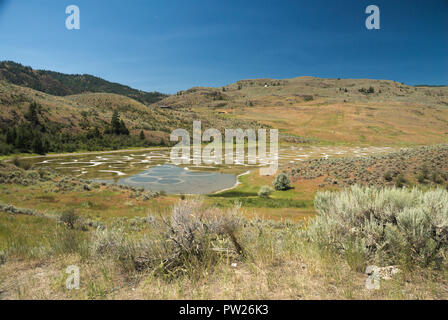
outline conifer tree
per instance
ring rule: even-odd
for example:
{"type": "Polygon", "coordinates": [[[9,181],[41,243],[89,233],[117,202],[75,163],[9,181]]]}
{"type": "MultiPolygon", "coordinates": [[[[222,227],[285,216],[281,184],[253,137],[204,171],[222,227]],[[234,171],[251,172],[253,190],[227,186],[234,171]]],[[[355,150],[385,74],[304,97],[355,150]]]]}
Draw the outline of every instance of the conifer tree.
{"type": "Polygon", "coordinates": [[[35,136],[32,143],[32,151],[37,154],[41,154],[41,155],[45,154],[44,146],[43,144],[41,135],[35,135],[35,136]]]}
{"type": "Polygon", "coordinates": [[[117,110],[116,109],[113,113],[111,121],[112,130],[113,131],[111,132],[119,136],[121,127],[120,122],[120,118],[117,110]]]}

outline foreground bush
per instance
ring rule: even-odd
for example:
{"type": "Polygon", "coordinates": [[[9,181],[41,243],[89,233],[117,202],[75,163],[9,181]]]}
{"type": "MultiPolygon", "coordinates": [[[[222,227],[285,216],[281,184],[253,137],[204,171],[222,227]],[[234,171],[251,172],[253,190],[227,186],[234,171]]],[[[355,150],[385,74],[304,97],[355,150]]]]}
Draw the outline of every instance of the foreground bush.
{"type": "Polygon", "coordinates": [[[307,231],[309,238],[322,246],[335,249],[345,254],[355,267],[362,261],[371,263],[386,264],[392,264],[399,263],[408,265],[439,266],[447,263],[448,233],[448,191],[440,189],[424,192],[417,189],[412,190],[393,188],[379,189],[355,186],[341,192],[319,192],[315,198],[315,207],[318,212],[317,218],[312,222],[307,231]]]}
{"type": "Polygon", "coordinates": [[[91,248],[94,255],[111,257],[115,260],[120,261],[123,267],[128,270],[137,270],[152,269],[157,272],[171,276],[175,276],[181,273],[192,275],[203,270],[208,270],[219,262],[223,256],[244,256],[244,250],[237,238],[237,232],[241,224],[242,217],[237,206],[227,211],[222,211],[215,208],[205,208],[200,200],[184,200],[174,205],[170,221],[162,219],[157,221],[151,219],[147,222],[152,224],[153,229],[142,237],[137,239],[125,233],[123,229],[113,229],[97,230],[93,240],[91,248]]]}

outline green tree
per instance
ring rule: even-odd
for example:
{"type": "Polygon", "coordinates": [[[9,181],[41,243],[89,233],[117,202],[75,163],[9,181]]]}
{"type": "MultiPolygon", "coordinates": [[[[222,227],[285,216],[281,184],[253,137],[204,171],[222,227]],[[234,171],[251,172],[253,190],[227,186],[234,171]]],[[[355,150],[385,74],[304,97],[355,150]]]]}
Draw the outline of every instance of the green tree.
{"type": "Polygon", "coordinates": [[[125,135],[129,135],[130,133],[125,124],[123,120],[120,120],[119,134],[125,135]]]}
{"type": "Polygon", "coordinates": [[[113,113],[111,121],[112,131],[112,133],[119,135],[120,133],[121,126],[120,123],[120,119],[119,114],[117,110],[116,109],[113,113]]]}
{"type": "Polygon", "coordinates": [[[99,138],[101,137],[101,133],[98,127],[95,127],[93,133],[95,138],[99,138]]]}
{"type": "Polygon", "coordinates": [[[6,143],[10,145],[14,145],[16,140],[17,135],[15,127],[11,128],[8,128],[6,136],[6,143]]]}
{"type": "Polygon", "coordinates": [[[40,123],[38,117],[38,110],[39,106],[37,103],[33,102],[32,102],[29,107],[28,113],[24,114],[25,119],[29,121],[35,127],[40,125],[40,123]]]}
{"type": "Polygon", "coordinates": [[[145,140],[145,135],[143,130],[141,130],[140,134],[140,138],[141,140],[145,140]]]}
{"type": "Polygon", "coordinates": [[[67,225],[70,229],[74,229],[76,224],[80,219],[79,215],[76,213],[74,209],[68,209],[68,210],[63,212],[60,217],[60,221],[67,225]]]}
{"type": "Polygon", "coordinates": [[[33,136],[32,131],[30,130],[28,126],[22,125],[18,127],[15,143],[15,147],[24,152],[29,151],[30,147],[30,143],[32,142],[33,136]]]}
{"type": "Polygon", "coordinates": [[[34,153],[41,154],[41,155],[45,154],[44,145],[42,141],[42,136],[38,134],[34,137],[32,144],[32,150],[34,153]]]}

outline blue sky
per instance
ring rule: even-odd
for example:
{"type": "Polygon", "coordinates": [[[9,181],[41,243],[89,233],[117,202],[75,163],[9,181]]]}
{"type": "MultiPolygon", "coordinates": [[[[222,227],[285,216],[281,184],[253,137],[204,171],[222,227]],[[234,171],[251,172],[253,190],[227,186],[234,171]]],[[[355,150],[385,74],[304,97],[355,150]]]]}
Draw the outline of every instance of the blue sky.
{"type": "Polygon", "coordinates": [[[221,86],[241,79],[258,78],[289,78],[306,75],[334,78],[367,78],[395,80],[409,84],[448,84],[448,0],[409,1],[405,0],[342,0],[338,1],[318,0],[256,0],[251,1],[217,0],[132,0],[128,1],[110,0],[0,0],[0,60],[12,60],[35,68],[52,70],[68,73],[87,73],[147,91],[155,90],[170,93],[196,86],[221,86]],[[78,5],[81,12],[81,30],[68,31],[65,27],[65,8],[72,4],[78,5]],[[365,8],[371,4],[378,5],[381,13],[381,30],[366,30],[365,25],[365,8]]]}

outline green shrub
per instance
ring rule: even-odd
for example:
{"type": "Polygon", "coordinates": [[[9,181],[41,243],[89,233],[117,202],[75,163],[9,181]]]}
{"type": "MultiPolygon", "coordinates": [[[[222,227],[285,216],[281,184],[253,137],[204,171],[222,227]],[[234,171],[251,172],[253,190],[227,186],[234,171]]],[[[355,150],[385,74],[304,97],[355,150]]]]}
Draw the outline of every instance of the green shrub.
{"type": "Polygon", "coordinates": [[[63,212],[60,217],[60,221],[67,225],[70,229],[74,229],[75,225],[80,219],[80,218],[77,214],[74,209],[70,209],[63,212]]]}
{"type": "Polygon", "coordinates": [[[6,253],[2,251],[0,251],[0,267],[3,264],[5,264],[7,260],[6,257],[6,253]]]}
{"type": "Polygon", "coordinates": [[[419,173],[417,176],[417,180],[420,184],[424,184],[426,181],[425,175],[423,173],[419,173]]]}
{"type": "Polygon", "coordinates": [[[431,181],[435,183],[436,184],[441,184],[445,181],[444,180],[442,176],[439,172],[433,172],[431,175],[431,181]]]}
{"type": "Polygon", "coordinates": [[[421,169],[421,174],[424,179],[428,179],[429,177],[429,172],[428,165],[426,164],[424,164],[421,169]]]}
{"type": "Polygon", "coordinates": [[[399,174],[395,179],[395,187],[399,188],[403,188],[408,182],[408,180],[401,174],[399,174]]]}
{"type": "Polygon", "coordinates": [[[12,161],[15,166],[22,169],[27,170],[29,170],[31,168],[31,164],[28,162],[20,160],[18,157],[14,157],[12,161]]]}
{"type": "Polygon", "coordinates": [[[259,197],[264,198],[269,198],[269,197],[274,191],[271,187],[267,186],[262,186],[259,191],[258,194],[259,197]]]}
{"type": "Polygon", "coordinates": [[[278,175],[275,178],[273,182],[273,187],[274,185],[275,190],[286,190],[290,189],[290,180],[288,176],[284,173],[283,172],[278,175]]]}
{"type": "Polygon", "coordinates": [[[390,171],[386,171],[384,175],[384,179],[389,182],[393,180],[392,175],[390,171]]]}
{"type": "Polygon", "coordinates": [[[309,95],[304,95],[303,97],[304,101],[309,102],[307,101],[312,101],[314,99],[313,96],[309,95]]]}
{"type": "Polygon", "coordinates": [[[349,189],[338,192],[319,192],[315,198],[315,205],[318,215],[312,222],[307,230],[307,234],[310,240],[323,247],[329,247],[350,257],[352,264],[359,265],[359,257],[364,256],[367,263],[388,264],[401,263],[410,266],[417,264],[425,266],[430,265],[440,266],[447,264],[448,234],[448,192],[442,188],[425,192],[417,189],[412,190],[393,188],[378,189],[367,187],[354,186],[349,189]]]}

